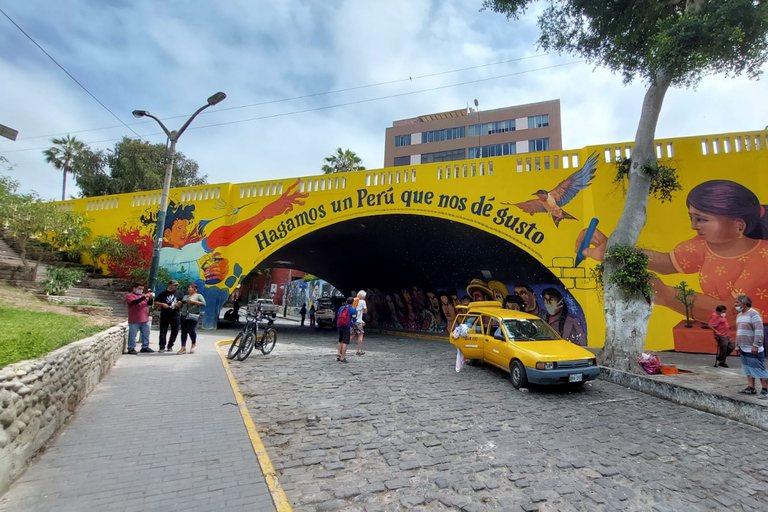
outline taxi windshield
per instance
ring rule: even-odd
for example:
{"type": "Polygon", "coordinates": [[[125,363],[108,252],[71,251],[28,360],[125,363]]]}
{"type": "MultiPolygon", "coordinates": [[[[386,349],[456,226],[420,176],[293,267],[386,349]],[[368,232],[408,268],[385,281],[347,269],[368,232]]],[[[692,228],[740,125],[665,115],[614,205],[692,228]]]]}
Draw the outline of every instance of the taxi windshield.
{"type": "Polygon", "coordinates": [[[515,341],[557,340],[561,338],[556,331],[546,322],[540,319],[503,319],[503,325],[509,339],[515,341]]]}

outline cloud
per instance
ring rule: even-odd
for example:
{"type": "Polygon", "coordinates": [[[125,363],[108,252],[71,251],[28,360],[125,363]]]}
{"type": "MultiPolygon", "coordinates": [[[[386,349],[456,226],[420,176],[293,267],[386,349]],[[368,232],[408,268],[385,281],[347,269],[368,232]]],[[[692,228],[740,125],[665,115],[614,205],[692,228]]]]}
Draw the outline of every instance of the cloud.
{"type": "MultiPolygon", "coordinates": [[[[624,86],[620,77],[577,61],[578,57],[546,55],[536,49],[537,28],[534,15],[512,22],[490,11],[478,12],[481,3],[452,0],[421,2],[394,0],[387,2],[286,0],[281,2],[235,0],[213,4],[200,0],[171,4],[150,1],[32,0],[3,8],[87,88],[132,129],[154,143],[166,140],[156,123],[136,121],[129,112],[144,108],[164,119],[170,129],[176,128],[215,91],[226,91],[228,100],[200,115],[179,141],[178,149],[198,162],[210,182],[244,182],[318,174],[324,158],[339,147],[357,152],[369,169],[382,166],[385,130],[396,119],[460,108],[477,99],[483,110],[560,98],[562,111],[564,148],[574,150],[590,144],[633,141],[644,93],[643,83],[624,86]],[[266,104],[255,104],[378,83],[383,85],[266,104]],[[532,56],[536,58],[488,66],[483,65],[532,56]],[[320,108],[355,102],[363,102],[335,108],[320,108]]],[[[103,127],[74,135],[100,149],[111,147],[123,136],[135,136],[82,90],[6,20],[1,18],[0,46],[15,49],[0,55],[0,72],[4,86],[0,122],[21,131],[17,142],[0,141],[0,153],[17,165],[13,175],[24,191],[35,190],[45,198],[60,198],[61,175],[41,157],[51,137],[31,138],[103,127]]],[[[768,93],[766,82],[708,77],[694,90],[669,90],[656,135],[666,137],[762,129],[768,122],[759,106],[768,93]]]]}

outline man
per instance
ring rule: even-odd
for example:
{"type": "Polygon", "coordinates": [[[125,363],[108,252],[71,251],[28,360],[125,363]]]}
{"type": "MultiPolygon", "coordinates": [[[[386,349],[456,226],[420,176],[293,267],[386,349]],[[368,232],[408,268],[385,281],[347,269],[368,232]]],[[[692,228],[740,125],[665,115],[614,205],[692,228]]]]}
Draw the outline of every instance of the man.
{"type": "Polygon", "coordinates": [[[353,322],[356,322],[357,317],[357,313],[356,309],[352,307],[354,301],[354,297],[348,297],[345,304],[338,310],[337,319],[337,325],[339,332],[339,340],[337,354],[337,361],[344,363],[347,362],[345,355],[350,342],[351,326],[353,322]]]}
{"type": "Polygon", "coordinates": [[[160,310],[159,345],[159,352],[162,353],[166,351],[172,352],[174,343],[178,335],[180,327],[180,317],[179,310],[181,306],[182,294],[177,291],[179,283],[175,280],[171,280],[168,284],[167,289],[158,295],[155,301],[155,307],[160,310]],[[170,338],[166,346],[167,331],[169,327],[171,331],[170,338]]]}
{"type": "Polygon", "coordinates": [[[128,349],[127,354],[134,355],[138,353],[135,349],[137,332],[141,334],[142,347],[140,352],[145,353],[150,353],[155,352],[149,346],[150,321],[149,316],[149,307],[152,303],[155,294],[151,292],[144,293],[144,287],[143,283],[134,283],[131,291],[126,296],[125,300],[128,307],[128,319],[129,327],[127,347],[128,349]]]}
{"type": "Polygon", "coordinates": [[[765,367],[764,339],[763,322],[759,313],[752,308],[752,300],[743,294],[736,297],[735,308],[738,313],[736,321],[737,332],[736,337],[736,352],[741,354],[741,364],[748,381],[748,387],[738,393],[749,395],[756,395],[755,379],[760,379],[762,389],[758,398],[763,400],[768,399],[768,373],[765,367]]]}
{"type": "Polygon", "coordinates": [[[536,296],[536,294],[530,286],[526,284],[516,284],[514,287],[514,291],[523,301],[525,305],[524,312],[537,316],[545,320],[548,320],[548,314],[544,309],[539,307],[536,296]]]}

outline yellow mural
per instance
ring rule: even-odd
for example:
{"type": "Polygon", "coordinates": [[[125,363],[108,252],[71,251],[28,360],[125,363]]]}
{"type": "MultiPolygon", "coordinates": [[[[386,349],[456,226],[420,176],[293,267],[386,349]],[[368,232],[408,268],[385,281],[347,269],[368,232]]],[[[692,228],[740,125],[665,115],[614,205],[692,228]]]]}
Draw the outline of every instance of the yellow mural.
{"type": "MultiPolygon", "coordinates": [[[[307,234],[352,218],[393,214],[418,215],[453,220],[484,231],[518,246],[552,272],[554,279],[578,302],[589,329],[589,346],[602,346],[605,331],[601,305],[589,270],[601,259],[605,237],[615,228],[622,210],[624,196],[621,186],[614,184],[616,157],[630,154],[631,143],[591,146],[575,151],[556,151],[373,170],[350,173],[237,184],[225,183],[172,190],[160,264],[174,274],[185,273],[204,286],[208,304],[220,307],[242,277],[275,251],[307,234]]],[[[693,317],[705,322],[717,304],[732,305],[734,294],[747,293],[760,311],[768,314],[768,228],[763,204],[768,202],[768,138],[764,132],[709,135],[656,141],[659,161],[678,170],[683,189],[667,204],[650,199],[648,222],[638,243],[651,254],[650,268],[661,275],[646,348],[660,351],[713,340],[710,331],[681,329],[683,305],[675,300],[673,286],[685,280],[697,293],[693,317]]],[[[147,259],[151,252],[154,223],[161,191],[72,200],[58,204],[91,216],[93,235],[116,234],[138,246],[147,259]]],[[[548,287],[539,300],[558,303],[560,291],[548,287]]],[[[108,271],[115,272],[122,264],[115,261],[108,271]]]]}

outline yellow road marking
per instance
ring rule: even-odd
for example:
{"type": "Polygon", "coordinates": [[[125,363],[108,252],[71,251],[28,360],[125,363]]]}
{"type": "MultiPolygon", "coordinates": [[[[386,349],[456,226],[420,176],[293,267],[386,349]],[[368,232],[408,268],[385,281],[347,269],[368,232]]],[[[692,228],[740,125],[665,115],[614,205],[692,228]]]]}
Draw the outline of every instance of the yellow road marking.
{"type": "Polygon", "coordinates": [[[231,344],[232,340],[222,340],[215,343],[217,351],[220,356],[231,386],[253,448],[259,462],[272,498],[278,512],[292,512],[292,508],[289,503],[286,494],[280,485],[274,468],[266,450],[261,440],[252,418],[246,406],[242,395],[231,371],[225,354],[222,349],[224,344],[231,344]]]}

